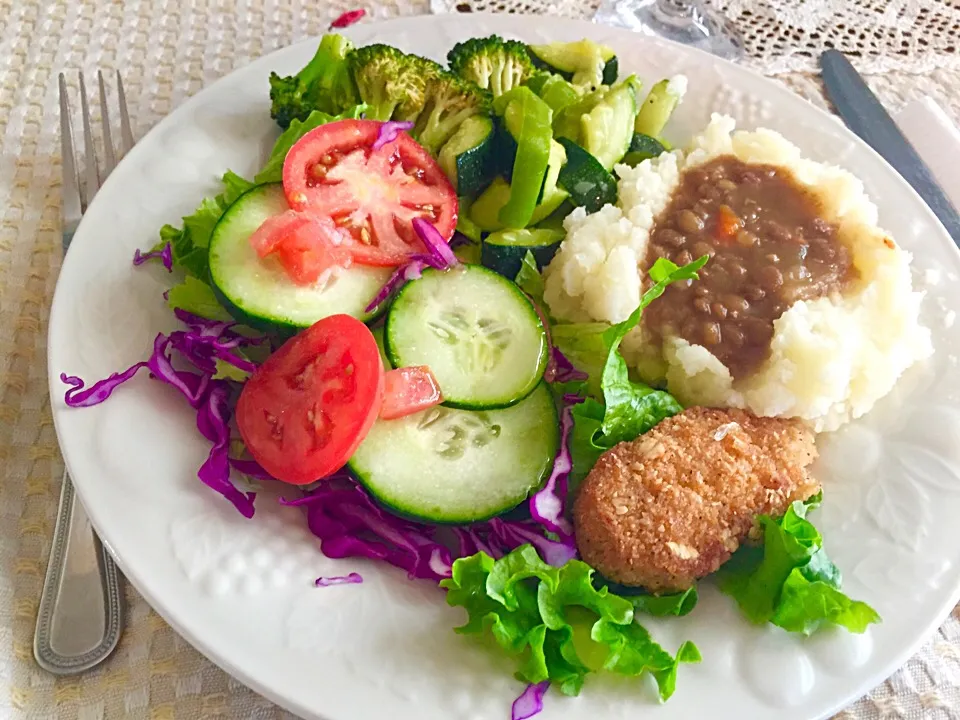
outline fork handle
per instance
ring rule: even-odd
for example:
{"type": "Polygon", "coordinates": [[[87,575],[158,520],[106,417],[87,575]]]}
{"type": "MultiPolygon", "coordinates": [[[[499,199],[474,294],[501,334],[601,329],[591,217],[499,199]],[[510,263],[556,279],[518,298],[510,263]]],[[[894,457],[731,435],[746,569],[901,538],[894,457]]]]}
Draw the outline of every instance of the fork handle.
{"type": "Polygon", "coordinates": [[[119,572],[114,562],[95,534],[83,507],[77,498],[70,477],[65,470],[53,541],[41,598],[34,640],[34,655],[39,665],[53,674],[64,675],[80,673],[96,665],[110,655],[118,643],[123,625],[123,596],[119,572]]]}

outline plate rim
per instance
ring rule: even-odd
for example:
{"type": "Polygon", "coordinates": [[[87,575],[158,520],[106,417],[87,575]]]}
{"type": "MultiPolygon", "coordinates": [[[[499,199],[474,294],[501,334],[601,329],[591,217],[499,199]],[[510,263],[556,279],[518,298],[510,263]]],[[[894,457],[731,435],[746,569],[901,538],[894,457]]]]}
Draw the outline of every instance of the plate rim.
{"type": "MultiPolygon", "coordinates": [[[[288,711],[302,715],[317,714],[296,700],[279,693],[216,650],[201,634],[186,630],[185,625],[158,600],[137,572],[102,534],[103,523],[88,511],[90,522],[127,579],[151,606],[175,631],[208,660],[256,692],[288,711]]],[[[692,54],[736,73],[744,73],[761,82],[775,96],[787,96],[804,101],[816,114],[819,122],[832,124],[861,151],[865,151],[885,166],[901,187],[912,193],[942,238],[929,240],[935,242],[945,241],[959,259],[960,250],[950,239],[943,225],[919,195],[880,154],[852,132],[835,116],[781,84],[775,77],[765,76],[756,69],[713,56],[702,50],[663,39],[635,33],[637,41],[665,46],[683,54],[692,54]]],[[[368,31],[373,37],[388,36],[404,26],[434,23],[460,23],[487,17],[501,23],[506,16],[520,24],[528,22],[559,24],[583,28],[584,35],[590,35],[590,27],[627,33],[632,31],[596,24],[588,20],[521,13],[478,12],[466,14],[403,16],[355,26],[368,31]]],[[[254,65],[266,66],[279,55],[291,52],[296,48],[316,44],[320,36],[309,36],[273,50],[238,66],[187,98],[150,128],[117,166],[133,165],[148,140],[175,126],[195,107],[200,106],[214,89],[254,65]]],[[[870,675],[878,680],[863,680],[828,709],[815,717],[826,719],[854,702],[882,683],[906,663],[943,623],[960,601],[960,583],[950,593],[951,600],[928,620],[922,633],[916,635],[906,650],[883,663],[883,669],[873,671],[870,675]]],[[[73,252],[64,257],[53,296],[46,332],[48,389],[51,399],[64,391],[59,378],[59,368],[52,361],[56,331],[66,310],[60,277],[69,266],[80,261],[71,259],[82,253],[73,252]]],[[[51,401],[51,410],[58,444],[61,448],[61,418],[64,410],[57,401],[51,401]]],[[[104,188],[110,188],[116,179],[113,173],[104,183],[91,204],[106,202],[104,188]]],[[[81,249],[86,245],[85,215],[76,231],[81,249]]],[[[78,497],[87,508],[84,489],[85,481],[73,483],[78,497]]],[[[69,457],[61,450],[67,471],[75,478],[69,457]]],[[[349,37],[355,28],[339,31],[349,37]]]]}

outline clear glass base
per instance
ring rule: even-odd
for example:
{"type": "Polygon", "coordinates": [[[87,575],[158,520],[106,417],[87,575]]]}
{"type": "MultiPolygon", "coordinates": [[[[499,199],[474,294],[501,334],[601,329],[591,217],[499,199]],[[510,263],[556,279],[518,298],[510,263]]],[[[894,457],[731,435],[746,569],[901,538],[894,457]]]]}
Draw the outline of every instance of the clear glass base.
{"type": "Polygon", "coordinates": [[[695,47],[729,60],[739,60],[744,54],[741,37],[720,15],[705,7],[704,3],[684,0],[604,0],[594,17],[594,22],[625,28],[695,47]]]}

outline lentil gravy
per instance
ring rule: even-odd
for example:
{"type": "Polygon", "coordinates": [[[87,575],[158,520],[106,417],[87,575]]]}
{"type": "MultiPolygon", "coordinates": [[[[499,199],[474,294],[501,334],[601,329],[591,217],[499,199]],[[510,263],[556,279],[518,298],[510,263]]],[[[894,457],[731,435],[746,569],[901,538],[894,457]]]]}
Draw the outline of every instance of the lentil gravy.
{"type": "Polygon", "coordinates": [[[728,368],[735,379],[746,376],[759,367],[769,354],[774,321],[797,301],[810,300],[840,292],[857,275],[849,250],[838,240],[837,226],[821,219],[819,201],[785,169],[769,165],[747,164],[732,156],[722,156],[685,172],[666,209],[657,217],[642,268],[643,276],[657,258],[665,257],[682,266],[705,254],[711,257],[696,281],[676,282],[644,311],[644,324],[657,342],[669,334],[707,348],[728,368]]]}

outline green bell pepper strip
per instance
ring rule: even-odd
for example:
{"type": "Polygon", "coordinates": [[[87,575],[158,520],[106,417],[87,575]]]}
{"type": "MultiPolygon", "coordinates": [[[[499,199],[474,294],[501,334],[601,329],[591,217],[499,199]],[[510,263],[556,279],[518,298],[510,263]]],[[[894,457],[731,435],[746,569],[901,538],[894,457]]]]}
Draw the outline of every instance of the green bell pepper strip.
{"type": "Polygon", "coordinates": [[[550,155],[552,135],[552,109],[528,88],[521,86],[497,98],[495,102],[495,110],[502,114],[507,129],[517,142],[517,152],[513,167],[510,198],[500,211],[499,220],[508,228],[523,228],[531,221],[543,183],[550,155]]]}

